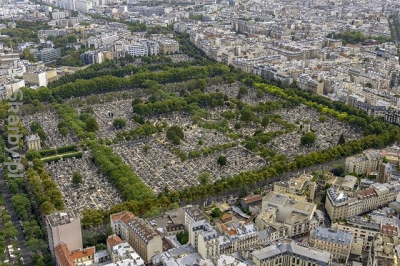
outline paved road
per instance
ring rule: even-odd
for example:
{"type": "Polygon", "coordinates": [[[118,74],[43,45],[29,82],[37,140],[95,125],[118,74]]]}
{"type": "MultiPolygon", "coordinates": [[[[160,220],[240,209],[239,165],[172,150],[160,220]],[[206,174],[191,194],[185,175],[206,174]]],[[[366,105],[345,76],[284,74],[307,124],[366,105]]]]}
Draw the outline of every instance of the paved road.
{"type": "Polygon", "coordinates": [[[15,212],[14,207],[11,201],[11,194],[5,181],[4,175],[2,166],[1,168],[0,166],[0,186],[2,189],[2,193],[6,201],[6,208],[10,214],[11,216],[11,220],[13,223],[18,232],[17,239],[18,244],[22,254],[24,261],[24,265],[34,266],[31,260],[31,253],[27,248],[25,245],[25,241],[22,227],[19,223],[18,217],[15,212]]]}

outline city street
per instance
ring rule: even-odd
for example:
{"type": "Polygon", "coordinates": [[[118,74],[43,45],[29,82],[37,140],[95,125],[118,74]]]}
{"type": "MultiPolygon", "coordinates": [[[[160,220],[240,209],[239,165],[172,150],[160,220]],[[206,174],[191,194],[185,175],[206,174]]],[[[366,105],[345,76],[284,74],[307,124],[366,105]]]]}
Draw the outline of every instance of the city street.
{"type": "Polygon", "coordinates": [[[12,195],[10,193],[8,188],[6,184],[3,169],[1,166],[0,171],[0,185],[2,188],[3,197],[5,198],[6,202],[6,208],[10,214],[11,215],[11,219],[14,225],[18,232],[17,239],[18,245],[19,246],[15,248],[20,248],[21,253],[24,261],[24,265],[30,265],[34,266],[31,260],[31,253],[27,248],[25,245],[24,235],[23,233],[23,229],[19,222],[18,217],[15,212],[14,208],[11,202],[12,195]]]}

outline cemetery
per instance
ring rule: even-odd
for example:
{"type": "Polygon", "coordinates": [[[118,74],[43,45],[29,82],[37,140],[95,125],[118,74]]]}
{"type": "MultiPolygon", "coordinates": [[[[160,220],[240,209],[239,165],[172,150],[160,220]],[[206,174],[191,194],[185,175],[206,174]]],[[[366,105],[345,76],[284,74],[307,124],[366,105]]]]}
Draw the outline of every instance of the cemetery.
{"type": "Polygon", "coordinates": [[[31,122],[35,121],[39,122],[45,132],[47,136],[46,141],[45,139],[45,144],[47,148],[54,148],[68,145],[72,144],[77,143],[77,139],[73,133],[69,132],[65,135],[60,134],[59,130],[57,126],[60,121],[58,114],[53,110],[49,110],[49,111],[22,116],[21,120],[25,128],[29,129],[31,122]]]}
{"type": "Polygon", "coordinates": [[[149,187],[156,193],[163,191],[165,187],[171,189],[180,190],[186,187],[199,184],[198,176],[203,173],[209,172],[211,177],[210,183],[219,179],[229,177],[245,171],[258,169],[265,165],[265,161],[261,158],[241,147],[235,147],[194,158],[189,158],[182,160],[169,150],[169,145],[163,139],[152,138],[144,141],[129,142],[113,146],[114,153],[120,156],[149,187]],[[218,157],[222,155],[226,157],[226,165],[220,166],[217,162],[218,157]]]}
{"type": "Polygon", "coordinates": [[[90,157],[86,155],[82,158],[70,158],[54,162],[46,163],[45,167],[47,171],[51,176],[53,180],[57,185],[65,201],[65,204],[68,209],[75,209],[81,211],[85,209],[90,209],[107,210],[112,206],[122,201],[116,189],[108,182],[106,177],[101,174],[93,163],[90,157]],[[76,172],[82,176],[82,182],[73,182],[73,176],[76,172]]]}
{"type": "MultiPolygon", "coordinates": [[[[315,110],[302,104],[295,106],[290,104],[285,100],[261,90],[246,86],[242,83],[237,82],[230,84],[210,85],[204,89],[204,95],[220,92],[226,95],[225,104],[217,104],[214,108],[208,105],[200,108],[208,115],[195,119],[193,113],[185,109],[178,111],[149,112],[141,115],[143,122],[138,122],[133,119],[132,99],[140,97],[144,104],[150,103],[146,90],[139,89],[127,92],[125,96],[114,92],[78,98],[69,101],[78,116],[90,109],[90,115],[98,122],[97,138],[115,140],[111,146],[115,154],[120,157],[147,186],[157,193],[166,190],[179,190],[205,182],[210,183],[248,171],[255,170],[270,165],[270,161],[260,156],[259,149],[267,148],[285,156],[289,161],[297,155],[302,155],[336,146],[341,135],[348,141],[362,137],[362,132],[346,123],[327,115],[321,121],[321,114],[315,110]],[[144,138],[120,139],[117,134],[137,129],[145,122],[153,126],[163,125],[157,132],[144,138]],[[177,126],[181,128],[184,135],[178,143],[174,143],[166,137],[166,132],[170,126],[177,126]],[[316,137],[314,144],[301,145],[301,136],[308,132],[314,132],[316,137]],[[247,122],[243,117],[243,107],[251,110],[251,119],[247,122]],[[249,150],[246,142],[256,140],[257,148],[249,150]],[[125,121],[121,127],[115,127],[115,118],[125,121]],[[261,142],[256,136],[260,134],[268,134],[261,142]],[[268,117],[268,123],[262,123],[264,117],[268,117]],[[224,164],[219,163],[220,157],[224,157],[224,164]],[[262,111],[256,109],[268,106],[262,111]],[[238,104],[244,104],[242,108],[238,108],[238,104]]],[[[69,195],[66,205],[82,210],[86,208],[97,209],[106,209],[121,200],[115,188],[107,182],[106,177],[102,176],[94,164],[84,155],[83,158],[71,158],[49,163],[46,167],[59,187],[63,195],[69,195]],[[75,172],[81,173],[84,181],[78,186],[71,181],[75,172]]],[[[24,125],[28,128],[32,121],[39,121],[47,135],[46,145],[50,147],[61,146],[78,142],[71,131],[65,136],[61,136],[56,126],[60,120],[56,112],[48,111],[22,117],[24,125]]],[[[178,88],[185,88],[185,82],[166,85],[164,89],[174,93],[175,97],[185,100],[178,88]]]]}

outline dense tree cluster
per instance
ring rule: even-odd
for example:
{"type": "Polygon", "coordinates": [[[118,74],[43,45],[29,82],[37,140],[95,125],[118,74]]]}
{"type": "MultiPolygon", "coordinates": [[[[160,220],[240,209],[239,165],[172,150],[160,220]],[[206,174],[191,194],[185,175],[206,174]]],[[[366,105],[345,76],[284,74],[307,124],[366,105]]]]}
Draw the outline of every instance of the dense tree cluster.
{"type": "Polygon", "coordinates": [[[300,139],[300,144],[303,145],[310,145],[315,143],[316,139],[316,135],[315,133],[310,131],[311,132],[307,132],[302,135],[300,139]]]}
{"type": "Polygon", "coordinates": [[[176,125],[172,125],[174,126],[169,127],[166,132],[166,138],[172,142],[173,144],[178,145],[179,145],[181,140],[184,138],[184,134],[182,128],[176,125]]]}
{"type": "Polygon", "coordinates": [[[61,194],[56,185],[51,178],[47,173],[44,168],[43,162],[38,159],[34,159],[33,163],[33,167],[29,167],[26,172],[26,177],[30,188],[34,198],[34,200],[42,214],[49,214],[56,210],[61,210],[65,208],[63,199],[61,194]]]}
{"type": "Polygon", "coordinates": [[[60,123],[57,125],[61,135],[64,128],[67,132],[71,130],[75,133],[78,138],[83,139],[95,139],[96,137],[94,132],[98,130],[98,125],[96,120],[87,113],[83,116],[78,116],[75,111],[72,107],[65,105],[59,104],[55,106],[55,108],[57,113],[61,119],[60,123]]]}
{"type": "Polygon", "coordinates": [[[123,90],[142,87],[149,81],[154,81],[160,84],[163,84],[171,82],[177,82],[200,77],[222,75],[229,72],[229,68],[227,66],[220,64],[213,64],[215,65],[203,66],[190,66],[186,68],[173,68],[158,72],[139,72],[127,78],[121,77],[117,77],[109,75],[96,77],[89,80],[76,80],[51,89],[49,88],[41,88],[34,90],[24,89],[24,101],[29,102],[38,99],[46,100],[48,101],[52,99],[86,96],[94,94],[123,90]]]}
{"type": "Polygon", "coordinates": [[[117,118],[115,119],[114,119],[113,123],[113,127],[117,129],[120,129],[125,127],[127,122],[126,121],[125,119],[121,118],[117,118]]]}
{"type": "Polygon", "coordinates": [[[346,31],[344,32],[336,33],[332,33],[328,34],[328,37],[343,40],[344,44],[345,44],[349,43],[354,44],[366,41],[366,40],[371,39],[379,41],[381,43],[394,41],[390,38],[389,38],[382,36],[366,36],[362,33],[359,31],[346,31]]]}
{"type": "Polygon", "coordinates": [[[114,184],[117,189],[119,190],[121,195],[124,200],[142,200],[147,198],[150,199],[155,197],[155,196],[151,189],[144,184],[136,175],[129,166],[124,163],[123,162],[120,157],[119,157],[113,153],[112,149],[101,145],[94,142],[90,142],[89,146],[92,151],[93,155],[93,160],[96,165],[104,175],[106,175],[110,183],[114,184]]]}

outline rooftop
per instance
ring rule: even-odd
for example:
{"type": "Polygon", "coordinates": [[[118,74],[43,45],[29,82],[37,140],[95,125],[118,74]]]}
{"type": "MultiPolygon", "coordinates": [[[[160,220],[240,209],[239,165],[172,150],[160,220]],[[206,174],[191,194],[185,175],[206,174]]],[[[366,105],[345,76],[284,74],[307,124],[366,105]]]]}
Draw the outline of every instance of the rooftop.
{"type": "Polygon", "coordinates": [[[310,237],[320,240],[324,241],[348,246],[350,247],[352,242],[353,236],[351,233],[343,232],[345,231],[335,230],[331,229],[322,227],[318,227],[310,232],[310,237]]]}
{"type": "Polygon", "coordinates": [[[285,255],[294,256],[298,255],[310,259],[315,260],[317,265],[328,265],[331,259],[331,255],[329,252],[316,250],[301,246],[292,241],[291,243],[279,243],[276,245],[272,245],[252,252],[253,257],[259,260],[267,260],[275,256],[280,256],[285,255]]]}
{"type": "Polygon", "coordinates": [[[70,210],[63,212],[57,212],[46,216],[46,218],[49,224],[53,227],[59,226],[70,223],[76,219],[78,219],[79,218],[75,212],[70,210]]]}

